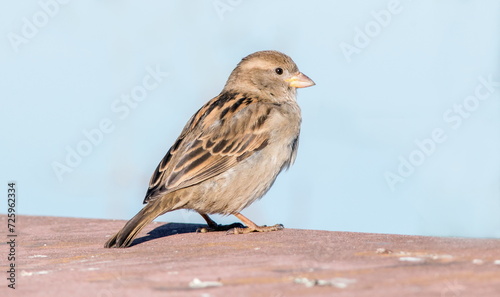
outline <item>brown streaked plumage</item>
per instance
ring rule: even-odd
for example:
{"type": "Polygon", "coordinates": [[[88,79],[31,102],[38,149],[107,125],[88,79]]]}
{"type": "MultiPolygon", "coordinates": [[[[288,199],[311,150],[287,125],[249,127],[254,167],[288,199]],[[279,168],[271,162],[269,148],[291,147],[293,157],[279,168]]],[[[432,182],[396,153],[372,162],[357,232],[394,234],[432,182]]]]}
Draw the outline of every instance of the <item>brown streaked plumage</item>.
{"type": "Polygon", "coordinates": [[[149,188],[144,199],[145,207],[135,216],[115,235],[106,242],[105,247],[128,247],[143,227],[160,215],[172,210],[189,209],[199,212],[207,222],[210,230],[227,230],[230,226],[219,226],[207,216],[216,213],[227,215],[233,214],[246,224],[246,228],[235,227],[231,229],[233,233],[246,233],[254,231],[271,231],[283,229],[282,224],[268,227],[258,226],[242,215],[240,211],[265,194],[272,185],[278,174],[293,163],[296,157],[301,119],[300,109],[296,101],[296,88],[312,86],[314,82],[299,71],[296,65],[291,58],[277,51],[260,51],[243,58],[231,74],[222,92],[207,103],[193,115],[184,128],[179,137],[161,161],[151,178],[149,188]]]}

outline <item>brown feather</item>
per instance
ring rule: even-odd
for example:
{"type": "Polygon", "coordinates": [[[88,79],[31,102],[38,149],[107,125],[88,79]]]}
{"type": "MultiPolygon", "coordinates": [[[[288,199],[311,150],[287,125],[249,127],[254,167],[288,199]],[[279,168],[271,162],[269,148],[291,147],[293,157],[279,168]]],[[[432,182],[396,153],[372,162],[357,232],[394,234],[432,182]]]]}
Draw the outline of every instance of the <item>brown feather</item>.
{"type": "Polygon", "coordinates": [[[270,114],[270,108],[262,105],[242,94],[224,93],[210,101],[195,114],[184,129],[180,136],[172,147],[162,160],[152,176],[147,194],[144,203],[149,202],[170,192],[197,184],[217,175],[233,167],[240,162],[266,146],[269,135],[261,129],[265,119],[270,114]],[[220,118],[221,110],[225,115],[225,121],[220,118]],[[264,116],[261,111],[265,107],[264,116]]]}

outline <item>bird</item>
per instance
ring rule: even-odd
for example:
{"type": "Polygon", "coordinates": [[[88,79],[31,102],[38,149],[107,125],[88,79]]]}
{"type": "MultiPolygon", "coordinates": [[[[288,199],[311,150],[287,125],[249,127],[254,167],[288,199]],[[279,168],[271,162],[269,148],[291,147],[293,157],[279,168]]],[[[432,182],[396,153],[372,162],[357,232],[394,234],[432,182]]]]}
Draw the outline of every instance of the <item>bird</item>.
{"type": "Polygon", "coordinates": [[[117,233],[105,243],[105,248],[128,248],[140,231],[157,217],[170,211],[185,209],[196,211],[206,220],[208,227],[199,231],[223,231],[234,234],[283,230],[283,225],[259,226],[243,215],[241,211],[260,198],[269,190],[280,172],[290,167],[296,160],[302,116],[296,97],[297,89],[315,85],[314,81],[300,71],[294,61],[284,53],[272,50],[253,52],[241,60],[231,73],[220,94],[207,102],[190,118],[177,139],[157,166],[150,180],[148,189],[143,202],[145,206],[117,233]],[[211,214],[233,215],[245,224],[219,225],[210,218],[211,214]]]}

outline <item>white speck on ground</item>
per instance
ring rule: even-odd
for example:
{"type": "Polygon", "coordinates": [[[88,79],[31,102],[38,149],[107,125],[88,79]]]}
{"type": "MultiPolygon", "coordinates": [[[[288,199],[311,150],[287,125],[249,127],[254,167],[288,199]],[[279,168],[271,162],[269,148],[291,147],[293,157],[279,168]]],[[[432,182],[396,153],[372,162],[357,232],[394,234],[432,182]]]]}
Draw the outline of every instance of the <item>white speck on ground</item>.
{"type": "Polygon", "coordinates": [[[376,253],[379,254],[390,254],[394,251],[384,248],[377,248],[376,253]]]}
{"type": "Polygon", "coordinates": [[[200,279],[196,278],[189,283],[189,287],[195,289],[205,288],[210,287],[219,287],[223,285],[221,282],[213,281],[201,281],[200,279]]]}
{"type": "Polygon", "coordinates": [[[43,271],[29,272],[22,270],[24,271],[21,271],[20,275],[22,276],[26,276],[41,275],[47,274],[50,272],[48,271],[43,271]]]}
{"type": "Polygon", "coordinates": [[[480,265],[484,264],[484,261],[481,259],[473,259],[472,262],[473,264],[480,265]]]}
{"type": "Polygon", "coordinates": [[[354,279],[340,278],[336,278],[328,280],[315,279],[301,278],[296,278],[295,277],[294,282],[299,284],[303,284],[307,287],[322,286],[331,286],[342,289],[347,287],[349,285],[356,282],[356,280],[354,279]]]}
{"type": "Polygon", "coordinates": [[[424,260],[422,258],[414,257],[400,257],[399,259],[400,261],[413,262],[420,262],[424,260]]]}

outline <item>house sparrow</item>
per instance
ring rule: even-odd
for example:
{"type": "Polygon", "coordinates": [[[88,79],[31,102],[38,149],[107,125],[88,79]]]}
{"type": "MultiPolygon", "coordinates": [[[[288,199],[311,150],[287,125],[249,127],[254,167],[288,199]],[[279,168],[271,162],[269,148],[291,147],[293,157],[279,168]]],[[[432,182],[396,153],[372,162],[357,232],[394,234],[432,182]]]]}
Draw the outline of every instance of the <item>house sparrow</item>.
{"type": "Polygon", "coordinates": [[[284,228],[281,224],[270,226],[258,226],[239,212],[264,195],[272,185],[279,173],[290,166],[296,158],[301,120],[301,112],[296,100],[296,89],[316,85],[312,80],[300,72],[291,58],[284,54],[276,51],[260,51],[243,58],[230,75],[221,93],[207,103],[192,116],[178,138],[157,167],[151,178],[144,202],[144,208],[136,215],[115,235],[106,242],[105,247],[128,247],[142,228],[159,216],[167,212],[179,209],[189,209],[197,211],[207,222],[208,226],[205,230],[224,230],[236,234],[247,233],[255,231],[262,232],[280,230],[284,228]],[[239,224],[223,226],[217,224],[207,215],[216,213],[226,215],[233,214],[245,224],[246,228],[239,224]]]}

